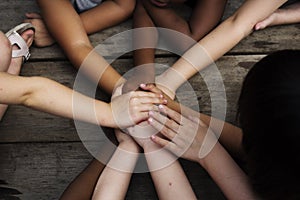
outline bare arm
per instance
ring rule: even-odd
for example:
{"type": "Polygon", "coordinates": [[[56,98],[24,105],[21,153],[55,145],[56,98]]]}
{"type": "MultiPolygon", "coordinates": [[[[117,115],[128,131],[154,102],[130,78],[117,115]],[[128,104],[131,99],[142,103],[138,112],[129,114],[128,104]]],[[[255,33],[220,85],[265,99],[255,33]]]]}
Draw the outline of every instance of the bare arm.
{"type": "Polygon", "coordinates": [[[54,38],[62,48],[73,65],[77,68],[83,67],[83,61],[85,61],[85,65],[83,71],[91,80],[100,84],[98,85],[111,94],[115,86],[121,78],[117,71],[112,68],[106,61],[102,56],[96,53],[91,54],[93,47],[90,42],[85,29],[82,21],[80,17],[72,6],[70,1],[66,0],[54,0],[50,1],[46,0],[37,0],[38,4],[41,10],[42,15],[46,25],[49,31],[54,38]],[[85,60],[88,56],[89,61],[85,60]]]}
{"type": "Polygon", "coordinates": [[[105,166],[105,165],[101,163],[97,160],[93,159],[89,165],[72,181],[63,193],[61,197],[60,196],[60,200],[78,200],[91,199],[95,186],[97,182],[98,178],[102,172],[102,171],[105,166]]]}
{"type": "Polygon", "coordinates": [[[197,199],[186,176],[181,166],[176,157],[169,152],[151,141],[148,134],[153,132],[151,131],[156,131],[150,126],[145,126],[147,122],[142,123],[144,124],[139,124],[140,127],[144,127],[141,129],[136,127],[128,129],[130,134],[132,135],[139,145],[143,148],[148,167],[159,198],[164,200],[183,199],[197,199]]]}
{"type": "Polygon", "coordinates": [[[133,32],[133,46],[135,50],[133,54],[134,67],[132,76],[128,79],[123,88],[123,93],[129,92],[137,89],[141,83],[155,83],[155,69],[153,64],[155,59],[155,48],[146,48],[138,49],[138,47],[155,47],[158,39],[158,34],[154,27],[152,20],[146,11],[141,1],[142,0],[138,0],[136,6],[133,17],[133,26],[137,30],[133,32]],[[149,27],[154,29],[147,29],[149,27]],[[139,29],[144,27],[145,29],[139,29]]]}
{"type": "MultiPolygon", "coordinates": [[[[190,117],[191,116],[199,119],[209,126],[210,129],[219,136],[219,140],[221,144],[225,147],[227,151],[229,151],[231,155],[239,158],[240,159],[244,159],[244,154],[242,146],[242,138],[243,134],[241,129],[231,124],[226,122],[204,114],[203,113],[199,113],[169,98],[165,95],[165,96],[168,100],[167,107],[181,114],[186,117],[190,117]]],[[[150,90],[154,92],[160,92],[150,84],[151,85],[145,85],[147,86],[142,89],[149,90],[150,90]]]]}
{"type": "MultiPolygon", "coordinates": [[[[27,77],[13,76],[6,73],[0,72],[0,83],[1,87],[0,96],[0,102],[7,104],[21,104],[26,106],[32,108],[45,112],[56,115],[69,118],[73,118],[72,98],[73,92],[72,90],[58,83],[48,79],[40,77],[27,77]]],[[[111,109],[109,104],[99,101],[97,106],[102,113],[107,115],[107,118],[112,118],[111,109]]],[[[78,115],[78,119],[96,124],[98,124],[95,118],[88,115],[82,107],[81,112],[82,116],[78,115]]],[[[76,93],[81,101],[82,105],[86,105],[93,104],[94,100],[78,93],[76,93]]],[[[99,122],[109,126],[113,125],[107,120],[99,115],[99,122]]]]}
{"type": "Polygon", "coordinates": [[[255,29],[256,30],[262,29],[267,27],[270,26],[280,25],[287,24],[299,23],[300,21],[300,2],[295,2],[297,3],[294,3],[285,7],[281,8],[277,10],[268,17],[262,21],[256,24],[255,29]]]}
{"type": "Polygon", "coordinates": [[[151,114],[152,118],[149,119],[149,123],[163,134],[168,140],[158,136],[153,136],[151,139],[156,143],[164,147],[175,154],[182,157],[199,163],[203,167],[204,167],[220,188],[228,199],[256,199],[255,195],[252,190],[251,186],[246,175],[239,167],[218,141],[213,132],[201,121],[188,119],[170,109],[165,108],[165,113],[172,119],[167,119],[166,117],[156,113],[151,114]]]}
{"type": "Polygon", "coordinates": [[[154,183],[159,199],[173,200],[174,199],[197,199],[186,176],[180,164],[177,160],[171,164],[160,169],[156,169],[160,159],[169,159],[167,158],[173,155],[169,155],[168,156],[169,152],[163,151],[157,154],[152,155],[151,152],[159,149],[160,148],[151,147],[147,146],[144,150],[146,154],[146,158],[151,174],[152,179],[154,183]]]}
{"type": "Polygon", "coordinates": [[[218,59],[232,48],[245,37],[251,33],[256,23],[266,18],[285,2],[287,0],[269,1],[251,0],[247,0],[234,14],[222,23],[190,49],[173,65],[172,70],[167,70],[156,80],[161,84],[166,86],[169,90],[174,92],[180,85],[196,73],[204,68],[214,61],[218,59]]]}
{"type": "Polygon", "coordinates": [[[126,125],[125,127],[132,125],[140,121],[148,118],[147,110],[153,110],[153,103],[163,103],[163,99],[160,94],[156,94],[148,92],[133,92],[114,98],[110,104],[85,96],[66,87],[52,80],[40,77],[23,77],[11,75],[4,72],[0,72],[0,103],[9,104],[20,104],[45,112],[63,117],[72,118],[83,121],[110,127],[116,127],[126,125]]]}
{"type": "Polygon", "coordinates": [[[108,1],[104,1],[96,7],[86,11],[80,14],[80,17],[83,23],[85,29],[88,34],[94,33],[115,25],[116,25],[124,21],[131,16],[135,7],[135,0],[112,0],[108,1]]]}
{"type": "Polygon", "coordinates": [[[116,135],[118,139],[119,143],[118,147],[111,158],[98,180],[97,184],[94,191],[92,199],[97,200],[97,199],[102,200],[100,199],[111,200],[109,199],[116,200],[121,200],[125,198],[132,174],[135,167],[136,162],[138,158],[138,154],[140,151],[139,146],[135,143],[131,137],[125,134],[118,130],[116,130],[116,135]]]}

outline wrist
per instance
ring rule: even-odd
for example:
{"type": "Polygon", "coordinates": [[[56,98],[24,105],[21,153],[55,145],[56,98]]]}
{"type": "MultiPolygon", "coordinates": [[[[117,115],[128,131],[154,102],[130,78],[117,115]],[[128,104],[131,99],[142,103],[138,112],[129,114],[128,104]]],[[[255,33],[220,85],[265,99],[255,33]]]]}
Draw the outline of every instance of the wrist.
{"type": "Polygon", "coordinates": [[[174,78],[173,80],[169,80],[169,76],[170,77],[166,72],[156,77],[155,80],[156,85],[161,91],[167,95],[172,99],[176,98],[175,97],[176,86],[174,86],[174,78]],[[173,84],[170,84],[171,83],[173,84]]]}
{"type": "Polygon", "coordinates": [[[145,153],[147,153],[155,151],[161,149],[161,147],[153,142],[152,140],[147,140],[147,142],[144,142],[142,146],[143,149],[145,153]]]}
{"type": "Polygon", "coordinates": [[[122,150],[134,153],[140,153],[141,151],[141,149],[139,145],[133,141],[123,141],[119,143],[118,148],[121,148],[122,150]]]}

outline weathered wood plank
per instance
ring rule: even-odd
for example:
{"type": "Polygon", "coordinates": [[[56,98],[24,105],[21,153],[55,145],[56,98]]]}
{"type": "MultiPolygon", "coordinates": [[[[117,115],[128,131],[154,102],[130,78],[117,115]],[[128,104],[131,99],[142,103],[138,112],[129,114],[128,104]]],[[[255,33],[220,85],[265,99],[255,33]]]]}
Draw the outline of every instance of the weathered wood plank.
{"type": "MultiPolygon", "coordinates": [[[[50,144],[44,143],[6,144],[0,144],[0,188],[2,192],[0,194],[0,199],[11,199],[15,196],[15,199],[34,200],[46,200],[57,199],[62,193],[67,186],[86,166],[92,158],[80,142],[74,143],[54,143],[50,144]]],[[[182,161],[183,166],[190,181],[198,197],[202,199],[224,199],[221,193],[206,173],[199,165],[186,161],[182,161]]],[[[128,192],[127,199],[157,199],[153,185],[148,173],[134,174],[128,192]]]]}
{"type": "MultiPolygon", "coordinates": [[[[2,122],[0,122],[0,142],[5,142],[50,141],[78,141],[78,139],[74,125],[73,120],[65,119],[36,111],[19,106],[10,106],[2,122]]],[[[216,63],[223,78],[227,96],[227,115],[226,120],[235,123],[236,104],[239,94],[239,92],[243,78],[251,66],[263,56],[259,55],[257,56],[225,56],[216,63]]],[[[73,82],[75,78],[76,72],[68,62],[29,62],[23,67],[22,74],[26,76],[44,76],[57,81],[69,87],[73,87],[73,82]]],[[[211,110],[210,95],[204,82],[200,75],[198,75],[189,80],[198,98],[201,112],[210,114],[211,110]]],[[[130,69],[132,65],[132,59],[119,59],[113,64],[122,74],[130,69]]],[[[180,94],[179,96],[183,96],[182,103],[187,104],[192,107],[196,107],[197,102],[190,103],[189,98],[184,92],[179,90],[180,94]]],[[[173,57],[174,58],[163,58],[157,59],[157,63],[168,65],[170,65],[177,59],[173,57]]],[[[100,91],[98,96],[102,99],[108,98],[109,97],[100,91]]],[[[220,89],[217,86],[213,86],[212,91],[217,91],[220,89]]],[[[215,75],[211,74],[208,80],[214,80],[215,75]]],[[[217,95],[216,99],[222,101],[223,96],[218,97],[217,95]]]]}

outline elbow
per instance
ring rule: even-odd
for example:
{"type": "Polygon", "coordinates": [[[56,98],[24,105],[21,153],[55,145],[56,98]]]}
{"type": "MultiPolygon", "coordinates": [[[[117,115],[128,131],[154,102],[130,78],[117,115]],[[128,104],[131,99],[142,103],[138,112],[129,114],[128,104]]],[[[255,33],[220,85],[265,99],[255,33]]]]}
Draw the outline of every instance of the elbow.
{"type": "Polygon", "coordinates": [[[36,83],[34,84],[30,84],[28,85],[28,89],[26,89],[23,93],[20,98],[20,104],[21,104],[27,107],[33,108],[35,105],[36,99],[35,97],[38,92],[39,88],[41,87],[41,83],[44,81],[40,80],[44,78],[36,77],[29,77],[28,79],[27,77],[29,83],[36,83]],[[38,83],[40,84],[35,84],[38,83]]]}
{"type": "Polygon", "coordinates": [[[242,39],[249,35],[249,34],[253,32],[253,29],[256,23],[252,20],[251,19],[247,19],[238,13],[235,13],[235,14],[227,19],[227,23],[230,23],[230,26],[237,35],[242,39]]]}
{"type": "Polygon", "coordinates": [[[31,91],[28,91],[24,93],[21,98],[21,104],[27,107],[28,107],[32,108],[34,104],[33,101],[34,103],[33,98],[33,94],[35,94],[31,91]]]}

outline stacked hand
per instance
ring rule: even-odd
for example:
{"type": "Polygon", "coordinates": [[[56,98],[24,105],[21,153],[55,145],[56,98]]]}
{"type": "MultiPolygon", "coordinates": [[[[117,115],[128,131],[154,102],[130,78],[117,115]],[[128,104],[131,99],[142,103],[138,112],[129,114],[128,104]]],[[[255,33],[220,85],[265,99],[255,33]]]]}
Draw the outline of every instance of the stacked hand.
{"type": "Polygon", "coordinates": [[[171,109],[165,106],[161,106],[161,111],[165,114],[163,115],[158,112],[152,111],[149,112],[150,117],[148,121],[153,127],[160,131],[160,133],[165,137],[157,136],[155,135],[151,136],[152,141],[161,146],[164,147],[176,155],[192,161],[198,162],[207,155],[208,152],[210,151],[217,140],[214,133],[204,123],[197,118],[193,117],[185,117],[171,109]]]}
{"type": "Polygon", "coordinates": [[[149,88],[143,87],[148,91],[134,91],[121,95],[122,87],[123,86],[119,86],[114,92],[111,103],[112,110],[114,118],[119,127],[123,128],[134,125],[143,121],[147,120],[149,116],[148,112],[151,110],[157,110],[157,104],[166,104],[168,100],[166,100],[158,89],[149,88]]]}

